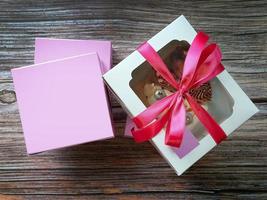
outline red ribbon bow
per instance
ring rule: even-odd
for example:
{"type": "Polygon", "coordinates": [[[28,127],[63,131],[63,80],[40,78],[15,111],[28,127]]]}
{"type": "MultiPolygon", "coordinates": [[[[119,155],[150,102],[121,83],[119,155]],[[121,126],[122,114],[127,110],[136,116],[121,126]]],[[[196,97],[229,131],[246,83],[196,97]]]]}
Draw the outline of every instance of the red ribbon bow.
{"type": "Polygon", "coordinates": [[[222,129],[206,110],[202,108],[188,92],[191,88],[195,88],[212,79],[224,70],[224,68],[221,63],[222,56],[219,47],[215,44],[206,45],[209,37],[204,32],[199,32],[194,39],[190,47],[185,60],[182,76],[180,83],[176,81],[161,58],[149,43],[146,42],[138,48],[139,52],[160,75],[172,86],[176,89],[176,92],[156,102],[132,119],[139,130],[132,130],[133,136],[136,142],[143,142],[149,140],[159,133],[162,128],[167,124],[166,129],[165,144],[176,147],[179,147],[182,141],[186,122],[186,113],[183,101],[185,98],[200,121],[204,126],[217,144],[227,137],[222,129]]]}

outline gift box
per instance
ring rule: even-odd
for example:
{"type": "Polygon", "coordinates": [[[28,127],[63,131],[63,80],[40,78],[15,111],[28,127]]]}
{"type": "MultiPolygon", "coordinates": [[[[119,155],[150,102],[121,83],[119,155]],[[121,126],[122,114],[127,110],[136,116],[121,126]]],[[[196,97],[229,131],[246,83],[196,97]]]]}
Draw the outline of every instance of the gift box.
{"type": "MultiPolygon", "coordinates": [[[[181,16],[149,40],[143,44],[136,50],[103,76],[106,83],[117,98],[120,103],[125,110],[134,121],[137,126],[132,132],[137,142],[144,141],[149,139],[159,152],[167,161],[172,167],[179,176],[198,160],[229,135],[243,123],[258,111],[256,107],[233,79],[227,71],[223,69],[221,62],[221,53],[217,45],[212,44],[205,47],[207,36],[203,33],[198,34],[189,23],[184,16],[181,16]]],[[[126,133],[130,133],[131,125],[126,127],[126,133]]]]}
{"type": "Polygon", "coordinates": [[[17,99],[23,130],[28,154],[33,154],[48,150],[71,146],[83,143],[110,138],[114,137],[105,88],[102,77],[101,65],[97,53],[88,53],[85,54],[54,60],[19,68],[12,69],[12,73],[17,99]]]}

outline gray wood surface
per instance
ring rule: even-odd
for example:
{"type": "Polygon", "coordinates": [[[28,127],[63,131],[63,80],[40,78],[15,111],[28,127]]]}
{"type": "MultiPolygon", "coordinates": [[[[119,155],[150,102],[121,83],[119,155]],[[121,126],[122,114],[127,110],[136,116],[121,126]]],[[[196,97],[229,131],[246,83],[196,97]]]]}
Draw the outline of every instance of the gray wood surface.
{"type": "MultiPolygon", "coordinates": [[[[267,199],[267,143],[266,139],[267,123],[267,9],[267,1],[223,1],[219,0],[209,1],[105,1],[73,1],[69,0],[51,1],[44,0],[38,1],[17,1],[0,0],[0,194],[12,196],[0,196],[1,199],[145,199],[267,199]],[[96,142],[59,150],[55,150],[32,156],[27,156],[21,126],[10,70],[11,68],[33,64],[34,42],[35,37],[47,37],[85,39],[107,39],[113,42],[113,53],[114,65],[131,53],[140,43],[148,39],[159,31],[183,13],[197,30],[203,30],[212,36],[213,41],[217,42],[223,51],[225,67],[259,108],[260,112],[242,126],[231,136],[188,170],[183,176],[177,177],[173,171],[163,159],[149,143],[136,145],[133,141],[122,136],[126,115],[113,97],[111,99],[117,137],[112,140],[96,142]]],[[[74,93],[70,95],[80,95],[74,93]]]]}

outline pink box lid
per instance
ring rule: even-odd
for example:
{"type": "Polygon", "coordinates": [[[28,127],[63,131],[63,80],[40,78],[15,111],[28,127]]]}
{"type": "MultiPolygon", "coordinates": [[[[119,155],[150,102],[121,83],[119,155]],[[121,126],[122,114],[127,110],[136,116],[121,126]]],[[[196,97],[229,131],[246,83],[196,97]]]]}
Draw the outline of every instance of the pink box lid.
{"type": "Polygon", "coordinates": [[[36,153],[52,149],[69,146],[107,138],[113,137],[113,132],[106,96],[105,90],[101,74],[99,58],[96,53],[86,54],[28,66],[19,68],[11,69],[12,73],[25,139],[28,154],[36,153]]]}
{"type": "Polygon", "coordinates": [[[83,40],[65,39],[43,38],[36,38],[35,41],[35,58],[34,56],[35,63],[39,63],[57,59],[62,58],[69,57],[92,52],[96,52],[98,55],[101,63],[102,73],[106,72],[111,68],[112,60],[112,45],[110,41],[92,40],[83,40]]]}

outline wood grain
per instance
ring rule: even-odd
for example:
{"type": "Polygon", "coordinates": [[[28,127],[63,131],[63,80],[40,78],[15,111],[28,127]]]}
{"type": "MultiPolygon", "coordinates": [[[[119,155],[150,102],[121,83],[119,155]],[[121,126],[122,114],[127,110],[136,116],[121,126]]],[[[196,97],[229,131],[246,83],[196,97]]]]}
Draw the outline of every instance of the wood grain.
{"type": "MultiPolygon", "coordinates": [[[[16,197],[23,199],[203,199],[267,199],[267,141],[266,137],[267,125],[267,7],[266,1],[173,1],[138,1],[79,1],[64,0],[16,1],[1,0],[0,5],[0,194],[7,195],[11,198],[16,197]],[[212,35],[213,40],[219,43],[224,55],[224,64],[230,73],[257,105],[261,111],[243,125],[232,135],[193,166],[182,177],[177,177],[169,166],[149,143],[137,145],[130,139],[122,137],[126,115],[115,99],[111,95],[112,109],[117,137],[112,140],[91,143],[44,153],[27,157],[22,132],[10,70],[11,68],[33,64],[34,42],[35,37],[47,37],[85,39],[105,39],[113,41],[113,64],[116,64],[130,53],[142,42],[148,39],[159,31],[183,13],[197,30],[203,30],[212,35]]],[[[9,199],[1,195],[0,199],[9,199]]]]}

